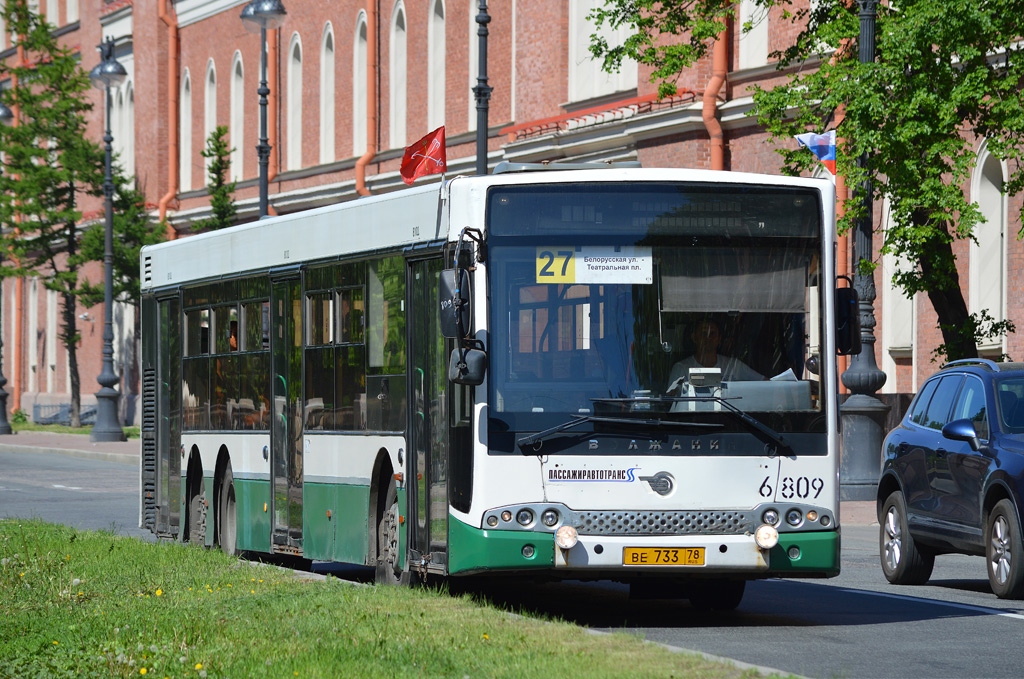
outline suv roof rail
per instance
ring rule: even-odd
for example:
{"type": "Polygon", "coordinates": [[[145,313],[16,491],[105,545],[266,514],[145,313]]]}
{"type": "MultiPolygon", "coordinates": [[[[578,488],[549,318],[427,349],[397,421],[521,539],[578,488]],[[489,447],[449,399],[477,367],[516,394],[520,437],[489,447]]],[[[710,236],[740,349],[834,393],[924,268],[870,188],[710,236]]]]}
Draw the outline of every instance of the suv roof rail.
{"type": "Polygon", "coordinates": [[[638,161],[600,162],[548,163],[515,163],[507,161],[502,161],[493,169],[493,174],[538,171],[563,170],[586,170],[615,168],[620,169],[630,169],[641,168],[642,164],[638,161]]]}
{"type": "Polygon", "coordinates": [[[971,358],[967,359],[959,359],[946,363],[942,368],[943,370],[949,367],[962,366],[981,366],[995,372],[1000,372],[1001,368],[999,364],[991,360],[982,358],[971,358]]]}

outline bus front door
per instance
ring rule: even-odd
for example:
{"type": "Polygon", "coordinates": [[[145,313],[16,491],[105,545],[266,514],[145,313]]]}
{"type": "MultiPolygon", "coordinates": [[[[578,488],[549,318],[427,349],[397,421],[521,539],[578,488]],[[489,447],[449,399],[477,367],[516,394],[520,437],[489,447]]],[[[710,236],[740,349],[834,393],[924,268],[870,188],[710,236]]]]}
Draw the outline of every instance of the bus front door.
{"type": "Polygon", "coordinates": [[[271,471],[273,515],[272,551],[301,555],[303,510],[302,501],[302,425],[301,410],[302,388],[301,337],[302,327],[300,282],[298,278],[273,280],[271,306],[272,325],[271,342],[271,361],[273,412],[271,428],[271,471]]]}
{"type": "Polygon", "coordinates": [[[415,515],[410,543],[411,549],[428,562],[432,570],[442,570],[446,564],[447,548],[448,506],[447,502],[449,422],[447,400],[447,377],[445,359],[446,344],[439,327],[438,283],[442,264],[441,258],[410,262],[409,268],[410,322],[409,333],[411,364],[410,379],[411,385],[410,422],[409,499],[411,513],[415,515]]]}

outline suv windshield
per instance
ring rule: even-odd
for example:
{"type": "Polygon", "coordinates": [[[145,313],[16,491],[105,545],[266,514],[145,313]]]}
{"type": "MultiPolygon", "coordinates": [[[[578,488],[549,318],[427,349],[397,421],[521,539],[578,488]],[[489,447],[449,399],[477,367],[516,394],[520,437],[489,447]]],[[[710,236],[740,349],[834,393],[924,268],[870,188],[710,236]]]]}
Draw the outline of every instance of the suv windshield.
{"type": "MultiPolygon", "coordinates": [[[[815,191],[768,187],[652,183],[640,184],[510,186],[492,188],[488,200],[491,337],[509,340],[491,343],[490,412],[491,432],[538,431],[557,426],[573,416],[652,417],[669,423],[714,422],[727,432],[750,432],[750,427],[722,410],[721,398],[777,431],[824,432],[823,399],[818,367],[822,353],[821,238],[820,202],[815,191]]],[[[597,417],[573,430],[595,431],[603,421],[597,417]]]]}

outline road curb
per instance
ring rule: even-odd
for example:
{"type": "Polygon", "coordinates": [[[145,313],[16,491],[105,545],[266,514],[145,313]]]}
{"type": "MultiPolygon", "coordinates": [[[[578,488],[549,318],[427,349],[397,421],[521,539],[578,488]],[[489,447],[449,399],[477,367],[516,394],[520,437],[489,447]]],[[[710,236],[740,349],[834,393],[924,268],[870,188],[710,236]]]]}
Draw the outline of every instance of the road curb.
{"type": "Polygon", "coordinates": [[[0,444],[0,452],[13,453],[43,453],[64,455],[88,459],[100,460],[128,464],[137,465],[140,459],[138,455],[115,453],[99,451],[89,451],[73,449],[5,444],[0,444]]]}

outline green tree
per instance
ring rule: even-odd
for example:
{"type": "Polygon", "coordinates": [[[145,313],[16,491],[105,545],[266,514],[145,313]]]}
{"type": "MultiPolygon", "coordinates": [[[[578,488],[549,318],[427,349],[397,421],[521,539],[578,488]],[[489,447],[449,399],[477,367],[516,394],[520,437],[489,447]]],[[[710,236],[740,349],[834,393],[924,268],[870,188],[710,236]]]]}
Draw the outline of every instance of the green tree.
{"type": "Polygon", "coordinates": [[[78,201],[83,194],[99,195],[103,179],[104,157],[98,144],[88,140],[86,116],[93,106],[85,97],[91,84],[75,53],[59,44],[53,35],[53,28],[29,9],[25,0],[5,0],[1,11],[8,30],[15,38],[15,43],[24,50],[25,60],[0,64],[0,76],[13,84],[2,92],[4,104],[19,110],[18,125],[0,127],[0,149],[3,153],[3,173],[0,177],[0,222],[11,227],[1,241],[8,254],[5,260],[7,273],[20,277],[38,277],[46,288],[57,292],[61,301],[61,324],[59,339],[67,351],[69,364],[72,426],[80,426],[80,383],[77,350],[80,334],[77,326],[76,299],[81,288],[79,247],[80,237],[78,201]]]}
{"type": "Polygon", "coordinates": [[[194,230],[214,230],[233,226],[238,211],[232,196],[237,183],[228,181],[230,170],[230,154],[233,150],[225,139],[229,129],[225,126],[217,126],[208,137],[206,147],[200,154],[209,161],[207,187],[209,192],[212,214],[210,218],[194,223],[194,230]]]}
{"type": "MultiPolygon", "coordinates": [[[[796,148],[792,135],[835,127],[842,142],[837,150],[837,166],[849,186],[859,187],[869,175],[873,180],[872,200],[888,199],[892,218],[881,250],[911,264],[897,269],[892,281],[909,296],[924,291],[938,315],[943,342],[936,352],[950,359],[977,356],[977,341],[1014,331],[1010,321],[994,322],[986,309],[969,314],[960,284],[952,245],[959,239],[971,239],[982,218],[977,204],[970,201],[964,191],[977,158],[977,140],[983,137],[995,158],[1007,161],[1012,173],[1002,190],[1013,196],[1024,186],[1024,174],[1016,160],[1024,149],[1024,105],[1019,88],[1024,76],[1020,43],[1024,0],[1008,0],[1000,3],[959,0],[907,0],[877,5],[875,61],[863,64],[858,60],[858,4],[847,0],[819,0],[813,9],[793,10],[790,0],[755,0],[761,10],[773,9],[773,19],[793,23],[793,41],[772,55],[787,78],[774,89],[756,89],[752,113],[777,142],[786,173],[806,171],[815,161],[809,152],[796,148]]],[[[598,24],[629,25],[635,32],[623,45],[613,47],[596,35],[592,37],[591,52],[613,70],[628,56],[651,67],[661,95],[673,93],[677,76],[704,56],[739,4],[728,0],[608,0],[591,15],[598,24]]],[[[847,232],[865,213],[861,195],[850,198],[839,229],[847,232]]],[[[876,263],[861,261],[862,272],[869,273],[876,263]]]]}

